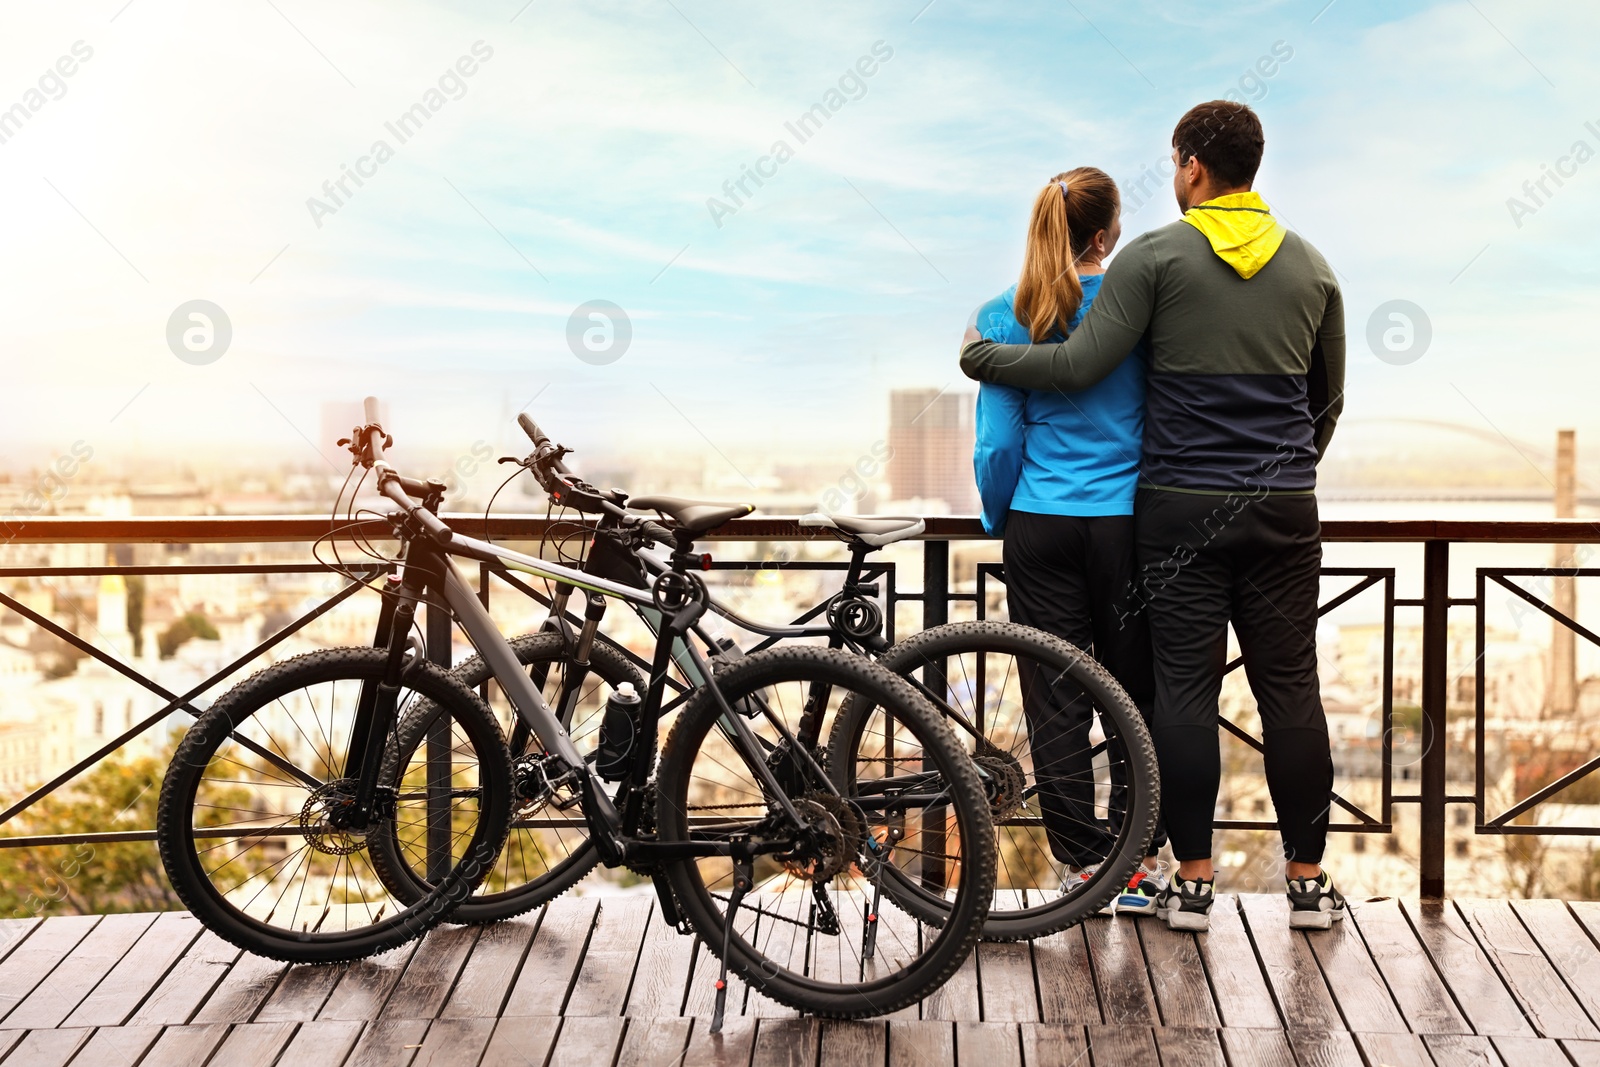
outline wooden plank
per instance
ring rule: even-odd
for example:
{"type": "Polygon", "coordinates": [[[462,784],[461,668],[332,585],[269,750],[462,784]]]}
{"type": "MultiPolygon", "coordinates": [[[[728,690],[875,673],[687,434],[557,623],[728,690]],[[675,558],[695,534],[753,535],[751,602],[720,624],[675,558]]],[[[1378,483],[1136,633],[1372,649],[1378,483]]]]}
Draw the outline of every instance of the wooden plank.
{"type": "Polygon", "coordinates": [[[1026,942],[1003,943],[980,943],[976,950],[978,958],[979,990],[982,1003],[982,1019],[993,1022],[1042,1022],[1035,983],[1031,950],[1026,942]]]}
{"type": "Polygon", "coordinates": [[[194,1067],[198,1064],[205,1064],[226,1036],[229,1028],[227,1023],[206,1023],[167,1027],[139,1067],[194,1067]]]}
{"type": "Polygon", "coordinates": [[[346,1061],[360,1036],[365,1024],[359,1021],[333,1020],[312,1020],[301,1024],[279,1062],[289,1067],[338,1067],[346,1061]]]}
{"type": "Polygon", "coordinates": [[[547,1061],[561,1025],[561,1018],[553,1016],[524,1016],[497,1020],[494,1033],[485,1052],[481,1067],[542,1067],[547,1061]]]}
{"type": "Polygon", "coordinates": [[[7,1063],[24,1067],[59,1067],[68,1063],[74,1055],[90,1038],[92,1031],[87,1028],[47,1029],[28,1031],[16,1044],[6,1059],[7,1063]]]}
{"type": "Polygon", "coordinates": [[[976,1020],[981,1018],[981,1006],[977,965],[977,954],[969,955],[948,981],[925,998],[922,1003],[922,1017],[928,1020],[976,1020]]]}
{"type": "Polygon", "coordinates": [[[502,1011],[503,1016],[560,1014],[583,956],[598,909],[598,901],[593,898],[560,897],[548,904],[518,976],[502,1011]]]}
{"type": "Polygon", "coordinates": [[[1166,1026],[1216,1028],[1222,1024],[1213,999],[1195,934],[1172,930],[1159,920],[1136,922],[1161,1021],[1166,1026]]]}
{"type": "Polygon", "coordinates": [[[10,918],[0,919],[0,961],[5,958],[29,936],[43,921],[38,915],[21,918],[10,918]]]}
{"type": "Polygon", "coordinates": [[[945,1021],[901,1019],[888,1020],[889,1031],[889,1067],[926,1067],[931,1064],[949,1064],[954,1062],[955,1049],[953,1024],[945,1021]]]}
{"type": "Polygon", "coordinates": [[[879,1020],[824,1020],[820,1026],[820,1062],[832,1067],[884,1067],[887,1059],[887,1023],[879,1020]]]}
{"type": "Polygon", "coordinates": [[[158,915],[145,933],[64,1022],[68,1026],[119,1026],[125,1023],[152,992],[203,931],[200,922],[187,912],[169,912],[158,915]]]}
{"type": "Polygon", "coordinates": [[[1293,1064],[1295,1059],[1286,1033],[1280,1030],[1230,1027],[1220,1030],[1222,1043],[1232,1067],[1279,1067],[1286,1064],[1293,1064]]]}
{"type": "Polygon", "coordinates": [[[478,1067],[495,1028],[496,1020],[483,1018],[439,1020],[432,1022],[424,1039],[413,1060],[413,1067],[478,1067]]]}
{"type": "Polygon", "coordinates": [[[1572,1062],[1579,1067],[1600,1067],[1600,1042],[1564,1040],[1559,1042],[1560,1047],[1564,1050],[1572,1062]]]}
{"type": "MultiPolygon", "coordinates": [[[[1487,1061],[1497,1067],[1502,1063],[1507,1067],[1521,1067],[1525,1064],[1552,1064],[1565,1066],[1562,1048],[1563,1043],[1553,1039],[1500,1036],[1489,1038],[1499,1058],[1487,1061]]],[[[1598,1044],[1593,1042],[1576,1042],[1580,1044],[1598,1044]]]]}
{"type": "Polygon", "coordinates": [[[478,928],[471,926],[445,925],[434,928],[422,938],[382,1011],[380,1017],[415,1018],[433,1018],[439,1014],[478,936],[478,928]]]}
{"type": "Polygon", "coordinates": [[[1163,1064],[1181,1064],[1188,1067],[1228,1067],[1216,1030],[1212,1028],[1179,1026],[1163,1026],[1154,1028],[1153,1035],[1163,1064]]]}
{"type": "MultiPolygon", "coordinates": [[[[1452,1067],[1506,1067],[1506,1049],[1494,1046],[1490,1039],[1473,1033],[1423,1033],[1422,1043],[1436,1064],[1448,1064],[1452,1067]]],[[[1511,1046],[1527,1056],[1511,1060],[1509,1064],[1559,1064],[1565,1058],[1555,1042],[1533,1037],[1502,1037],[1501,1041],[1513,1041],[1511,1046]],[[1535,1048],[1544,1044],[1544,1049],[1535,1048]]]]}
{"type": "Polygon", "coordinates": [[[1082,1024],[1102,1021],[1087,944],[1081,925],[1035,940],[1032,944],[1042,1021],[1048,1023],[1082,1024]]]}
{"type": "Polygon", "coordinates": [[[0,1030],[0,1058],[10,1051],[16,1044],[26,1037],[27,1031],[14,1031],[0,1030]]]}
{"type": "MultiPolygon", "coordinates": [[[[956,1051],[956,1062],[981,1067],[1022,1067],[1022,1049],[1019,1025],[1014,1022],[977,1022],[965,1021],[956,1023],[955,1033],[956,1051]]],[[[880,1065],[884,1062],[881,1057],[874,1062],[880,1065]]]]}
{"type": "Polygon", "coordinates": [[[632,1018],[676,1017],[681,1013],[693,964],[694,937],[680,933],[663,919],[658,906],[651,911],[625,1012],[632,1018]]]}
{"type": "Polygon", "coordinates": [[[1237,896],[1222,893],[1214,901],[1209,931],[1197,937],[1197,945],[1213,988],[1216,1004],[1225,1027],[1278,1028],[1282,1023],[1266,978],[1258,963],[1254,947],[1240,915],[1237,896]]]}
{"type": "Polygon", "coordinates": [[[92,930],[100,920],[100,916],[87,915],[83,916],[59,916],[46,919],[0,963],[0,1019],[8,1016],[72,951],[92,930]]]}
{"type": "Polygon", "coordinates": [[[284,974],[278,984],[254,1016],[255,1021],[291,1021],[314,1020],[345,973],[347,966],[338,964],[292,966],[284,974]]]}
{"type": "Polygon", "coordinates": [[[156,916],[152,913],[124,913],[105,916],[5,1019],[6,1027],[18,1029],[51,1028],[61,1025],[88,993],[106,977],[150,927],[156,916]]]}
{"type": "Polygon", "coordinates": [[[1364,1067],[1364,1062],[1353,1035],[1346,1031],[1306,1030],[1291,1030],[1288,1035],[1290,1044],[1301,1067],[1364,1067]]]}
{"type": "Polygon", "coordinates": [[[1045,1065],[1063,1065],[1067,1067],[1080,1067],[1089,1063],[1088,1054],[1089,1049],[1084,1026],[1075,1024],[1048,1023],[1020,1025],[1020,1034],[1024,1063],[1030,1067],[1041,1067],[1045,1065]]]}
{"type": "Polygon", "coordinates": [[[1456,906],[1473,930],[1517,1002],[1540,1036],[1587,1040],[1600,1039],[1600,1033],[1534,939],[1505,901],[1485,900],[1457,900],[1456,906]]]}
{"type": "MultiPolygon", "coordinates": [[[[800,924],[809,917],[811,902],[809,892],[787,892],[779,894],[754,894],[750,897],[764,912],[750,938],[766,957],[781,967],[797,973],[804,973],[807,961],[807,929],[800,924]]],[[[765,1018],[795,1018],[799,1012],[763,993],[757,983],[747,982],[749,990],[746,996],[744,1013],[765,1018]]],[[[729,1004],[737,988],[730,985],[729,1004]]],[[[716,966],[707,960],[707,968],[716,966]]]]}
{"type": "MultiPolygon", "coordinates": [[[[1420,1036],[1413,1034],[1356,1034],[1355,1039],[1362,1053],[1369,1062],[1387,1067],[1434,1067],[1434,1061],[1427,1051],[1420,1036]]],[[[1458,1037],[1469,1035],[1449,1035],[1458,1037]]]]}
{"type": "Polygon", "coordinates": [[[497,1017],[519,972],[542,915],[542,910],[534,915],[484,926],[441,1014],[441,1018],[497,1017]]]}
{"type": "MultiPolygon", "coordinates": [[[[867,973],[875,977],[900,970],[920,953],[921,927],[916,919],[885,898],[881,901],[874,957],[866,966],[867,973]]],[[[914,1002],[883,1016],[887,1019],[904,1019],[915,1020],[920,1017],[920,1003],[914,1002]]],[[[856,946],[862,943],[857,934],[856,946]]]]}
{"type": "MultiPolygon", "coordinates": [[[[1398,901],[1390,899],[1355,903],[1350,906],[1351,914],[1373,959],[1411,1030],[1424,1033],[1471,1033],[1472,1029],[1459,1010],[1398,901]]],[[[1430,935],[1437,941],[1441,935],[1436,927],[1429,927],[1430,935]]]]}
{"type": "Polygon", "coordinates": [[[674,1065],[685,1061],[684,1056],[693,1021],[686,1018],[643,1018],[629,1020],[618,1062],[620,1064],[659,1065],[674,1065]]]}
{"type": "Polygon", "coordinates": [[[207,999],[241,954],[241,950],[206,930],[194,941],[128,1021],[136,1025],[180,1025],[189,1021],[201,1004],[207,999]]]}
{"type": "Polygon", "coordinates": [[[1090,1056],[1094,1064],[1159,1064],[1160,1060],[1150,1026],[1135,1024],[1091,1024],[1086,1027],[1090,1056]]]}
{"type": "Polygon", "coordinates": [[[1312,1029],[1342,1029],[1344,1025],[1315,957],[1303,937],[1288,927],[1288,898],[1277,894],[1247,894],[1238,899],[1258,957],[1284,1017],[1294,1026],[1312,1029]]]}
{"type": "MultiPolygon", "coordinates": [[[[249,1021],[269,997],[289,968],[282,962],[242,952],[190,1020],[195,1023],[240,1022],[249,1021]]],[[[174,976],[181,970],[181,966],[174,969],[174,976]]],[[[137,1021],[142,1012],[135,1015],[137,1021]]]]}
{"type": "Polygon", "coordinates": [[[409,1067],[422,1043],[429,1025],[427,1020],[388,1019],[376,1022],[365,1028],[344,1067],[409,1067]]]}
{"type": "MultiPolygon", "coordinates": [[[[720,960],[697,936],[694,941],[690,975],[685,999],[684,1014],[709,1020],[714,1013],[715,983],[720,973],[720,960]]],[[[728,1019],[743,1014],[748,992],[747,984],[736,973],[729,971],[727,978],[726,1015],[728,1019]]]]}
{"type": "Polygon", "coordinates": [[[1592,1020],[1600,1023],[1600,952],[1564,902],[1557,900],[1518,900],[1510,902],[1512,908],[1592,1020]]]}
{"type": "Polygon", "coordinates": [[[1488,1035],[1537,1036],[1455,907],[1431,902],[1406,901],[1403,906],[1440,973],[1448,976],[1449,988],[1475,1032],[1488,1035]]]}
{"type": "Polygon", "coordinates": [[[379,1017],[386,1003],[405,972],[419,943],[413,941],[382,953],[346,965],[328,1000],[319,1012],[317,1018],[341,1020],[371,1020],[379,1017]]]}
{"type": "Polygon", "coordinates": [[[1135,920],[1094,917],[1083,923],[1101,1007],[1106,1025],[1129,1025],[1148,1026],[1158,1024],[1160,1020],[1135,920]]]}
{"type": "Polygon", "coordinates": [[[1377,1033],[1407,1033],[1409,1029],[1355,923],[1348,921],[1338,921],[1327,931],[1305,931],[1300,935],[1308,944],[1321,969],[1344,1021],[1344,1027],[1353,1031],[1377,1033]]]}
{"type": "Polygon", "coordinates": [[[721,1034],[709,1034],[709,1018],[697,1018],[690,1020],[692,1028],[687,1048],[682,1063],[687,1067],[748,1067],[752,1056],[758,1022],[754,1018],[730,1016],[726,1019],[721,1034]]]}
{"type": "Polygon", "coordinates": [[[621,1017],[582,1016],[564,1019],[551,1058],[551,1063],[567,1067],[612,1067],[622,1038],[625,1021],[621,1017]]]}
{"type": "Polygon", "coordinates": [[[160,1036],[163,1028],[155,1026],[118,1026],[103,1027],[96,1030],[76,1058],[76,1063],[89,1067],[134,1067],[160,1036]]]}
{"type": "Polygon", "coordinates": [[[819,1037],[819,1021],[813,1018],[775,1019],[764,1018],[759,1021],[752,1057],[752,1067],[813,1067],[818,1061],[819,1037]]]}
{"type": "Polygon", "coordinates": [[[241,1024],[234,1026],[215,1053],[215,1063],[229,1067],[268,1067],[277,1061],[279,1054],[288,1044],[296,1028],[297,1023],[286,1021],[241,1024]]]}
{"type": "Polygon", "coordinates": [[[607,1016],[620,1015],[626,1002],[639,956],[647,921],[655,902],[648,896],[603,898],[583,961],[562,1014],[568,1016],[607,1016]]]}

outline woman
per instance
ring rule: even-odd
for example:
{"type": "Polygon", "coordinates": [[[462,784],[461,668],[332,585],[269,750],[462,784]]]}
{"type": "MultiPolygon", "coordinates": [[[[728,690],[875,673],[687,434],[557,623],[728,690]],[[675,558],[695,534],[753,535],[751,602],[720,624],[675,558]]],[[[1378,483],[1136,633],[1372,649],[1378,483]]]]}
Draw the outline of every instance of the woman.
{"type": "MultiPolygon", "coordinates": [[[[974,463],[986,531],[1004,538],[1004,562],[1010,617],[1094,652],[1149,718],[1153,687],[1147,630],[1133,598],[1134,556],[1132,516],[1143,430],[1146,359],[1137,349],[1111,375],[1089,390],[1067,396],[983,383],[978,396],[974,463]]],[[[1058,342],[1080,322],[1098,291],[1104,266],[1120,235],[1120,195],[1113,179],[1097,168],[1081,167],[1057,175],[1034,199],[1020,281],[979,309],[965,339],[1020,343],[1058,342]]],[[[1046,832],[1054,859],[1067,866],[1064,893],[1083,883],[1111,848],[1113,828],[1096,819],[1088,735],[1093,711],[1082,691],[1065,693],[1029,671],[1022,679],[1032,758],[1046,832]]],[[[1153,853],[1165,839],[1159,832],[1145,864],[1110,907],[1120,912],[1153,913],[1165,879],[1153,853]]]]}

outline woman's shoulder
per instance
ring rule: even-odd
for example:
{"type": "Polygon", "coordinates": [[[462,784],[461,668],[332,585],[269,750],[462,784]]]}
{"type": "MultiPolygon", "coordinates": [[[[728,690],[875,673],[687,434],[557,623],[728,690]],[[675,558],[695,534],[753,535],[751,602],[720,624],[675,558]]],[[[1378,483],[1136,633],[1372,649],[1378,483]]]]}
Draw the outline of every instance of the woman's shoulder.
{"type": "Polygon", "coordinates": [[[1014,304],[1016,286],[1013,285],[1000,294],[980,305],[975,314],[973,325],[985,339],[1004,343],[1012,339],[1008,336],[1018,327],[1014,304]]]}

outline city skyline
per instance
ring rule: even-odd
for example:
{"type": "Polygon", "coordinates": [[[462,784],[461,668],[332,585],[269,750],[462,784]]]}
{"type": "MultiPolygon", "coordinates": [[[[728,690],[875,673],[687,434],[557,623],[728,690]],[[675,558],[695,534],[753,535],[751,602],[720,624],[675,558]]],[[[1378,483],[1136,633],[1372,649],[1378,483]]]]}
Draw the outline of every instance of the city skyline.
{"type": "Polygon", "coordinates": [[[1425,416],[1537,441],[1561,425],[1600,441],[1583,389],[1594,273],[1582,236],[1600,219],[1600,191],[1577,144],[1596,145],[1581,11],[1550,20],[1536,4],[1396,4],[1267,2],[1230,22],[1182,4],[976,11],[948,3],[832,11],[826,20],[779,10],[672,7],[448,11],[425,3],[319,12],[287,6],[244,14],[199,7],[19,8],[0,57],[13,71],[0,177],[15,223],[0,268],[8,299],[0,448],[57,454],[84,439],[103,456],[199,453],[206,462],[315,451],[320,405],[376,393],[390,403],[400,441],[439,450],[474,441],[527,404],[586,447],[721,454],[735,470],[759,450],[807,452],[820,436],[845,456],[863,454],[884,431],[883,397],[892,389],[958,386],[954,349],[970,309],[1015,279],[1027,204],[1042,177],[1078,162],[1099,164],[1123,184],[1128,237],[1177,217],[1161,168],[1173,120],[1195,100],[1231,94],[1259,108],[1269,140],[1259,187],[1283,220],[1322,247],[1346,288],[1351,388],[1336,450],[1363,447],[1365,419],[1425,416]],[[1373,322],[1421,347],[1382,358],[1368,339],[1373,322]],[[208,364],[175,353],[225,334],[229,347],[208,364]],[[1421,307],[1428,327],[1377,314],[1395,299],[1421,307]],[[220,307],[228,326],[191,319],[197,299],[220,307]]]}

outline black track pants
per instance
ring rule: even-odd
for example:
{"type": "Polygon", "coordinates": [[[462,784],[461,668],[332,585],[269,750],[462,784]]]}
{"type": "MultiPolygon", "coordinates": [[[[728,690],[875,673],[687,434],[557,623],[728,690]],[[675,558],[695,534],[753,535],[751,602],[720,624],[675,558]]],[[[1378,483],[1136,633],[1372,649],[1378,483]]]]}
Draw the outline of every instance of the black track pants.
{"type": "Polygon", "coordinates": [[[1220,779],[1218,708],[1230,621],[1239,640],[1245,671],[1259,709],[1265,750],[1265,773],[1289,861],[1320,862],[1324,851],[1333,774],[1327,726],[1320,698],[1315,639],[1322,544],[1314,495],[1223,496],[1140,489],[1135,510],[1140,571],[1138,597],[1148,618],[1155,666],[1154,735],[1162,778],[1162,809],[1178,860],[1210,858],[1212,823],[1220,779]]]}
{"type": "MultiPolygon", "coordinates": [[[[1132,516],[1074,517],[1010,511],[1004,535],[1004,562],[1010,618],[1061,638],[1093,654],[1127,690],[1149,722],[1153,691],[1149,640],[1142,617],[1131,605],[1135,569],[1132,516]]],[[[1096,817],[1090,734],[1094,714],[1086,693],[1065,678],[1052,683],[1036,665],[1021,674],[1030,750],[1047,838],[1056,861],[1082,867],[1103,860],[1110,849],[1126,808],[1125,762],[1113,758],[1110,822],[1096,817]]],[[[1165,841],[1159,829],[1151,851],[1165,841]]]]}

